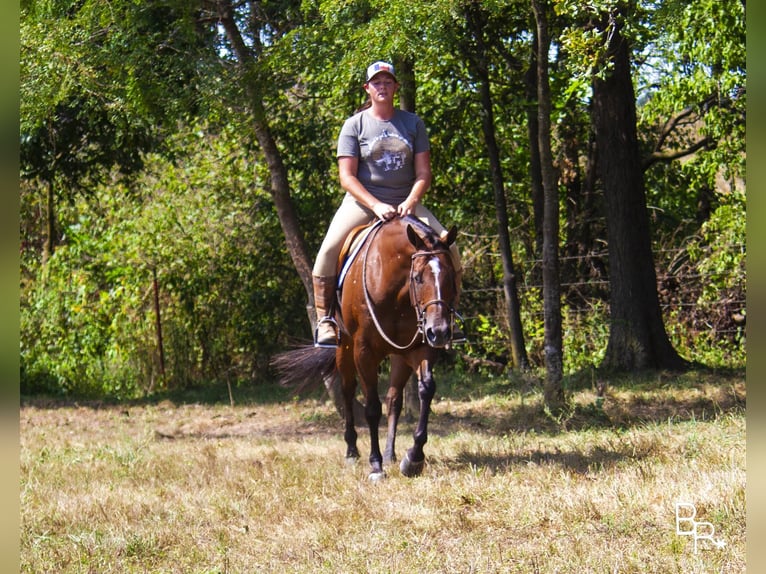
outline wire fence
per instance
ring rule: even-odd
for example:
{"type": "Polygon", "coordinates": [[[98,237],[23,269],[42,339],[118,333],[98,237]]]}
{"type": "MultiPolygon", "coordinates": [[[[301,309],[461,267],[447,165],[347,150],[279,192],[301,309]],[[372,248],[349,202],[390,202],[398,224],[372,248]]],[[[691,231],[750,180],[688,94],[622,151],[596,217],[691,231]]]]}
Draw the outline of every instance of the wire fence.
{"type": "MultiPolygon", "coordinates": [[[[738,324],[722,328],[709,325],[719,335],[736,335],[742,333],[746,306],[744,276],[739,284],[717,302],[703,301],[700,297],[703,283],[711,280],[710,276],[696,271],[693,267],[679,263],[687,253],[682,247],[655,251],[655,261],[659,261],[656,270],[658,292],[660,296],[660,307],[665,316],[676,309],[683,315],[704,315],[716,312],[716,307],[723,312],[734,310],[742,316],[738,324]],[[672,292],[668,292],[668,285],[674,285],[672,292]]],[[[608,317],[609,307],[608,295],[611,282],[605,278],[595,278],[588,280],[562,281],[560,285],[562,294],[580,292],[587,289],[590,293],[599,292],[602,296],[582,295],[583,301],[600,302],[605,303],[604,309],[608,317]]],[[[541,258],[525,261],[526,268],[523,274],[518,272],[517,290],[522,300],[532,297],[542,297],[543,283],[533,281],[541,275],[535,268],[543,266],[541,258]]],[[[608,252],[602,251],[580,256],[567,255],[559,258],[560,263],[569,263],[581,266],[595,262],[604,262],[608,260],[608,252]]],[[[462,291],[468,299],[478,296],[483,299],[490,294],[500,297],[503,291],[503,285],[468,286],[462,291]]],[[[591,313],[592,308],[585,304],[567,307],[567,312],[573,315],[591,313]]],[[[543,310],[526,312],[531,320],[543,320],[543,310]]],[[[745,252],[745,245],[737,243],[724,246],[727,250],[745,252]]],[[[463,315],[466,320],[478,319],[480,314],[463,315]]],[[[500,257],[498,253],[484,251],[483,256],[500,257]]],[[[496,318],[502,322],[502,317],[498,314],[496,318]]]]}

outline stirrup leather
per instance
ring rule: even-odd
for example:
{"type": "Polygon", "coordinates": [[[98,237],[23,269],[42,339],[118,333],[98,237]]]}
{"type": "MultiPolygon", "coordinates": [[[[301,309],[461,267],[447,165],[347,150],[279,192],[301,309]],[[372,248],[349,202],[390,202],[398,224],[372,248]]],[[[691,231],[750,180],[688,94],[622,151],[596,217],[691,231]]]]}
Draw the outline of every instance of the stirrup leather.
{"type": "Polygon", "coordinates": [[[340,337],[338,324],[334,318],[330,316],[324,316],[318,322],[314,334],[314,346],[321,348],[337,348],[340,344],[340,337]],[[333,328],[335,339],[332,343],[326,340],[318,341],[319,327],[325,323],[329,323],[333,328]]]}

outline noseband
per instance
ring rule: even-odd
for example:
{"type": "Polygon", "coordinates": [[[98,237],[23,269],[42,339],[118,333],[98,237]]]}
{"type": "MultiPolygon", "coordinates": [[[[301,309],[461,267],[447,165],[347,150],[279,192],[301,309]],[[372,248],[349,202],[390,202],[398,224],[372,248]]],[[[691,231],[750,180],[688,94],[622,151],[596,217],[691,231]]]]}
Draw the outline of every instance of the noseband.
{"type": "Polygon", "coordinates": [[[446,301],[442,299],[434,299],[421,306],[420,302],[417,298],[414,279],[414,268],[415,260],[420,257],[434,257],[441,254],[449,254],[448,250],[442,249],[425,251],[423,250],[417,251],[411,255],[411,266],[409,276],[409,291],[411,303],[416,312],[417,322],[416,330],[412,339],[408,344],[401,346],[390,339],[383,330],[377,317],[367,287],[367,256],[371,245],[380,227],[377,227],[372,237],[368,237],[368,241],[363,257],[362,280],[365,302],[377,331],[388,344],[399,350],[404,350],[411,347],[417,340],[419,334],[421,338],[421,343],[428,342],[425,333],[425,312],[431,305],[441,305],[449,307],[450,317],[450,324],[452,324],[455,314],[454,308],[446,301]]]}

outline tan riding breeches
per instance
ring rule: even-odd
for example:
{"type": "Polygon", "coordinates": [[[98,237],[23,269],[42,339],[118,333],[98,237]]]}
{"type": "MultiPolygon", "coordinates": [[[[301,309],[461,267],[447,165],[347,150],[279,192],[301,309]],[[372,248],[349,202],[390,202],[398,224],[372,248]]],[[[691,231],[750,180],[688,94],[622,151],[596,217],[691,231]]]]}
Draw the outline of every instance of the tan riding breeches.
{"type": "MultiPolygon", "coordinates": [[[[320,277],[335,276],[338,257],[344,241],[349,232],[357,227],[374,221],[376,217],[372,211],[361,204],[350,195],[346,194],[339,208],[335,214],[330,224],[324,240],[319,250],[313,269],[313,274],[320,277]]],[[[446,230],[430,211],[419,202],[415,208],[413,215],[431,227],[440,235],[446,234],[446,230]]],[[[461,270],[461,262],[459,252],[455,243],[450,248],[454,266],[456,270],[461,270]]]]}

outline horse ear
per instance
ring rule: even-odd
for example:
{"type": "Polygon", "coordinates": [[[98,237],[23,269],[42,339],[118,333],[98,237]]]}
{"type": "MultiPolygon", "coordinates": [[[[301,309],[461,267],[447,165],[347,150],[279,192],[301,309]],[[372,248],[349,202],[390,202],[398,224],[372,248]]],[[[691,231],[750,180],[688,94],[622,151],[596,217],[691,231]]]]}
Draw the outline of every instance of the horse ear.
{"type": "Polygon", "coordinates": [[[407,234],[410,241],[415,247],[416,249],[421,250],[425,250],[426,248],[425,242],[423,240],[416,232],[412,226],[408,224],[407,227],[407,234]]]}
{"type": "Polygon", "coordinates": [[[457,227],[453,225],[451,229],[449,231],[446,238],[446,242],[447,246],[451,246],[455,241],[457,236],[457,227]]]}

